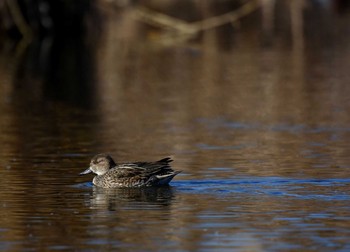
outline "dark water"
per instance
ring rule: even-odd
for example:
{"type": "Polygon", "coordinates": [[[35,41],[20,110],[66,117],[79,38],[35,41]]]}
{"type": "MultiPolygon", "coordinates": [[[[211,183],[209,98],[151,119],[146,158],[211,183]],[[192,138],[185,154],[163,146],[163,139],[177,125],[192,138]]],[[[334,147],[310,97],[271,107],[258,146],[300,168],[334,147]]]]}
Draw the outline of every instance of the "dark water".
{"type": "MultiPolygon", "coordinates": [[[[84,55],[87,66],[81,66],[78,75],[66,71],[69,65],[47,69],[34,66],[30,69],[22,61],[6,56],[1,57],[0,106],[0,250],[8,251],[350,251],[350,88],[349,81],[350,57],[349,14],[322,20],[329,25],[320,27],[315,20],[305,25],[308,32],[297,45],[279,34],[269,47],[260,45],[260,30],[242,28],[235,38],[226,42],[224,35],[213,30],[190,42],[165,46],[144,35],[134,35],[141,27],[124,36],[113,33],[113,16],[97,50],[84,55]],[[96,188],[91,184],[92,176],[81,177],[77,175],[86,168],[91,157],[99,152],[109,152],[119,161],[154,160],[167,156],[174,158],[173,168],[183,170],[168,187],[141,189],[123,189],[109,190],[96,188]]],[[[67,53],[74,59],[73,50],[60,49],[60,53],[67,53]]]]}

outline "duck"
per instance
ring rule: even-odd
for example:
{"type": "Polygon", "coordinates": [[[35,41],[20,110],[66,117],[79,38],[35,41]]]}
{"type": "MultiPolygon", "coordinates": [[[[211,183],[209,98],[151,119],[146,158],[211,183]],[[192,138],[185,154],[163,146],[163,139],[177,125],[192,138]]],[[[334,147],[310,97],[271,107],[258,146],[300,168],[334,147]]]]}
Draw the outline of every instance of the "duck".
{"type": "Polygon", "coordinates": [[[102,153],[94,156],[91,161],[89,168],[88,168],[79,174],[82,175],[92,173],[96,174],[92,181],[95,186],[105,188],[134,188],[169,185],[169,182],[182,171],[173,170],[170,165],[173,160],[169,157],[164,158],[154,162],[144,162],[116,163],[109,154],[102,153]]]}

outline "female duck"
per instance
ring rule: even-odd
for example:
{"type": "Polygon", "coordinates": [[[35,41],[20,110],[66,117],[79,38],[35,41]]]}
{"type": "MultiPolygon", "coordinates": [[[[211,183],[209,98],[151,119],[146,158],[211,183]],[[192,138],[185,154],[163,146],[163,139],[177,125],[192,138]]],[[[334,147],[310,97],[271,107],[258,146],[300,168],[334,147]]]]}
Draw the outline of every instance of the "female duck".
{"type": "Polygon", "coordinates": [[[172,160],[168,157],[155,162],[136,162],[132,163],[116,164],[112,158],[112,157],[106,154],[98,154],[91,160],[89,168],[79,174],[82,175],[92,172],[98,175],[93,178],[93,184],[100,187],[107,188],[137,187],[143,187],[167,185],[180,171],[174,171],[169,164],[172,160]]]}

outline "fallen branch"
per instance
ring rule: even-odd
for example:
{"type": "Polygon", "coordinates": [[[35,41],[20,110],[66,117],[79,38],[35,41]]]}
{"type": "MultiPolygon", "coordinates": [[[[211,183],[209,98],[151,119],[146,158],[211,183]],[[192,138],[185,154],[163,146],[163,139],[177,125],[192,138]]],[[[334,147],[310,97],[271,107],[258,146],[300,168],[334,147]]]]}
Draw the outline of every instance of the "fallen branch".
{"type": "Polygon", "coordinates": [[[163,28],[172,29],[178,32],[183,33],[196,33],[201,31],[210,29],[229,23],[235,22],[251,13],[259,8],[261,4],[259,0],[251,0],[238,9],[228,13],[214,17],[190,23],[167,15],[162,13],[157,12],[144,7],[139,7],[135,10],[134,15],[136,18],[146,23],[163,28]]]}

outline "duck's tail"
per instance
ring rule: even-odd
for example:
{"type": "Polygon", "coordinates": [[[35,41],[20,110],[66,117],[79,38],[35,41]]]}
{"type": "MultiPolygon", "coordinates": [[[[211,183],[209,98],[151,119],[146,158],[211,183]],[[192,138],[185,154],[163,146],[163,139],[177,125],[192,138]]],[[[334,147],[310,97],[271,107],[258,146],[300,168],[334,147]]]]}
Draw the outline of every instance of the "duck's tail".
{"type": "Polygon", "coordinates": [[[173,161],[170,157],[167,157],[162,159],[157,161],[157,163],[169,163],[173,161]]]}
{"type": "Polygon", "coordinates": [[[146,183],[147,186],[161,186],[169,184],[172,179],[178,174],[183,171],[173,171],[173,172],[161,175],[155,175],[150,178],[149,179],[146,183]]]}

